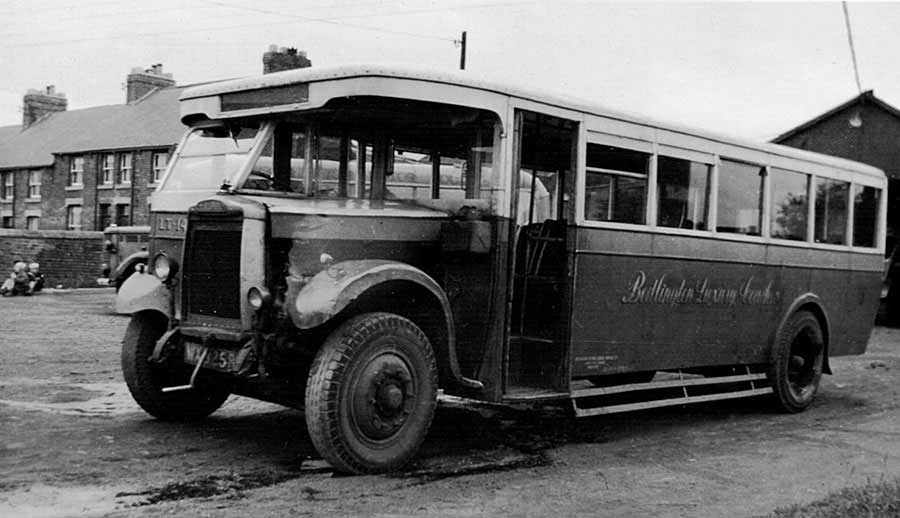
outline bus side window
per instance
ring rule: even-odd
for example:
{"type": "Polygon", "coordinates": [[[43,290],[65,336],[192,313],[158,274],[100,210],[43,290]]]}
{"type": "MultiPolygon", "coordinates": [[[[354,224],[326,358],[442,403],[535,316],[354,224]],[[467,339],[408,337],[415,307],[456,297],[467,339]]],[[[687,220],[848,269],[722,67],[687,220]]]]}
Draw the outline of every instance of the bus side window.
{"type": "Polygon", "coordinates": [[[878,209],[882,190],[872,187],[860,185],[854,185],[854,214],[853,237],[853,246],[867,247],[872,248],[876,247],[877,236],[878,232],[878,209]]]}
{"type": "Polygon", "coordinates": [[[762,187],[765,174],[765,167],[752,164],[722,159],[719,169],[719,180],[716,231],[722,232],[757,236],[761,235],[762,201],[762,187]]]}
{"type": "Polygon", "coordinates": [[[585,217],[589,220],[644,224],[647,193],[647,182],[650,155],[642,152],[604,145],[588,144],[586,167],[585,217]]]}
{"type": "Polygon", "coordinates": [[[664,156],[658,156],[658,186],[657,190],[658,210],[657,225],[664,227],[706,230],[708,222],[708,205],[710,181],[712,165],[664,156]]]}
{"type": "Polygon", "coordinates": [[[770,219],[771,227],[771,237],[790,240],[805,241],[807,237],[808,205],[807,194],[809,182],[809,175],[775,168],[771,169],[772,198],[772,206],[770,219]]]}
{"type": "Polygon", "coordinates": [[[818,178],[816,182],[815,215],[815,239],[816,243],[839,244],[846,244],[849,191],[850,184],[847,182],[822,178],[818,178]]]}

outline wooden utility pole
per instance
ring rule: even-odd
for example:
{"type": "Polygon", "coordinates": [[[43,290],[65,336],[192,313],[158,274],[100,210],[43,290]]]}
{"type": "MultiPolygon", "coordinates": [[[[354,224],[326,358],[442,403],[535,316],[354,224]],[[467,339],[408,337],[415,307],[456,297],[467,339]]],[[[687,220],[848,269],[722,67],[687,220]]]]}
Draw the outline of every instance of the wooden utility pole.
{"type": "Polygon", "coordinates": [[[466,31],[463,31],[461,36],[460,45],[461,50],[460,61],[460,69],[465,71],[466,53],[467,35],[466,31]]]}

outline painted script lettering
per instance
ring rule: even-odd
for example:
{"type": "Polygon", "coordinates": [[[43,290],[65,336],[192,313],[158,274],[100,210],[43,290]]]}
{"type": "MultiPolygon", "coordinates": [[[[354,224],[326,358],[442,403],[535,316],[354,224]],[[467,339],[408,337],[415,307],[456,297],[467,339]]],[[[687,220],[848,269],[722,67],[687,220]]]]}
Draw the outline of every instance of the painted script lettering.
{"type": "Polygon", "coordinates": [[[772,280],[764,285],[756,282],[753,276],[736,285],[715,285],[705,278],[692,283],[686,280],[670,281],[666,273],[650,281],[644,271],[637,271],[626,286],[626,294],[620,298],[623,304],[654,304],[675,305],[694,304],[711,306],[762,305],[777,304],[780,300],[782,294],[774,289],[772,280]]]}

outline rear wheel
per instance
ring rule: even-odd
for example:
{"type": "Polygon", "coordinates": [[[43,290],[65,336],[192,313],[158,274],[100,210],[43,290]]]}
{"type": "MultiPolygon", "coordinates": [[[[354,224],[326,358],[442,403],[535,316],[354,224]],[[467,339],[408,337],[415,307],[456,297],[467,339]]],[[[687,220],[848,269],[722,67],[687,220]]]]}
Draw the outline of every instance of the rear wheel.
{"type": "Polygon", "coordinates": [[[813,314],[806,311],[801,311],[791,316],[778,335],[774,350],[774,361],[767,374],[774,391],[774,400],[776,408],[782,411],[792,413],[800,412],[809,406],[815,397],[823,371],[825,347],[824,336],[818,320],[813,314]]]}
{"type": "Polygon", "coordinates": [[[229,391],[208,378],[198,376],[196,388],[172,392],[161,392],[164,387],[187,384],[192,368],[177,359],[173,359],[160,364],[148,361],[157,341],[167,329],[167,319],[158,313],[145,311],[134,314],[128,327],[123,342],[121,359],[124,378],[135,401],[149,414],[162,420],[190,420],[206,417],[220,407],[228,397],[229,391]]]}
{"type": "Polygon", "coordinates": [[[399,468],[415,454],[424,439],[434,415],[438,382],[435,357],[427,338],[418,326],[406,318],[391,313],[368,313],[351,318],[339,326],[326,340],[312,364],[306,390],[305,415],[310,436],[318,452],[339,471],[354,473],[384,472],[399,468]]]}

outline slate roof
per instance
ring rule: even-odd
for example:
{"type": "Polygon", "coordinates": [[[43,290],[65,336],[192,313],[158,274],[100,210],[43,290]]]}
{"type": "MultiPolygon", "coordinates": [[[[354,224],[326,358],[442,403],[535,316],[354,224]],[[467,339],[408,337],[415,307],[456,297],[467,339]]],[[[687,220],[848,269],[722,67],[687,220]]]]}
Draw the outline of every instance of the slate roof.
{"type": "Polygon", "coordinates": [[[0,146],[5,141],[10,139],[17,135],[22,129],[21,125],[14,125],[12,126],[4,126],[0,127],[0,146]]]}
{"type": "Polygon", "coordinates": [[[45,167],[54,164],[54,153],[77,153],[102,150],[131,149],[169,146],[178,142],[186,128],[180,122],[178,100],[184,87],[173,87],[152,92],[143,98],[130,104],[102,106],[55,113],[42,119],[23,131],[18,126],[0,127],[0,169],[45,167]]]}

